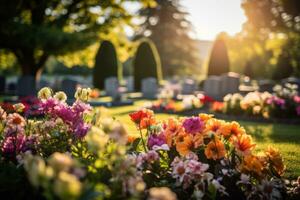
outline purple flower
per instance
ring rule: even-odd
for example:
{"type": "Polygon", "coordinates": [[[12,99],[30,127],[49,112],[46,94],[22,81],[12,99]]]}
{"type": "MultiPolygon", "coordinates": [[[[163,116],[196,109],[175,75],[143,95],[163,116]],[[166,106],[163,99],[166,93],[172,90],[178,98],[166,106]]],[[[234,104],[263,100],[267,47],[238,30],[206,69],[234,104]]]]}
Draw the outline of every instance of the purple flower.
{"type": "Polygon", "coordinates": [[[184,127],[186,132],[189,133],[194,134],[198,133],[202,131],[204,127],[204,122],[198,117],[188,117],[190,118],[186,118],[183,123],[183,127],[184,127]]]}
{"type": "Polygon", "coordinates": [[[55,114],[59,117],[64,121],[70,123],[74,122],[76,116],[72,109],[66,106],[57,106],[55,109],[55,114]]]}
{"type": "Polygon", "coordinates": [[[148,139],[148,145],[149,149],[151,149],[155,146],[163,146],[161,145],[166,144],[166,139],[164,135],[163,134],[163,133],[158,134],[160,135],[154,134],[150,135],[150,137],[148,139]]]}
{"type": "Polygon", "coordinates": [[[44,114],[51,114],[54,110],[55,107],[59,105],[59,101],[53,98],[48,98],[50,99],[44,100],[40,103],[40,108],[39,110],[44,114]]]}
{"type": "Polygon", "coordinates": [[[90,128],[90,125],[87,124],[81,121],[82,122],[77,123],[74,129],[74,133],[77,138],[83,138],[87,133],[90,128]]]}
{"type": "Polygon", "coordinates": [[[73,109],[75,113],[81,114],[87,111],[90,111],[92,109],[90,105],[85,103],[81,101],[77,101],[72,105],[72,109],[73,109]]]}
{"type": "Polygon", "coordinates": [[[281,107],[283,110],[285,105],[285,100],[276,96],[273,96],[269,98],[266,100],[266,103],[270,105],[273,104],[274,104],[281,107]]]}

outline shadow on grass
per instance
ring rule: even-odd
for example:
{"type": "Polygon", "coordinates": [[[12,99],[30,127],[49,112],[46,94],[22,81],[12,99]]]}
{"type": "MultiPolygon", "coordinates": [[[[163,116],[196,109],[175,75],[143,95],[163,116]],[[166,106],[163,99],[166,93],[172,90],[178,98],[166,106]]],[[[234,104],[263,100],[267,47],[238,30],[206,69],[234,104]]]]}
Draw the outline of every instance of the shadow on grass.
{"type": "Polygon", "coordinates": [[[261,142],[265,142],[284,143],[289,143],[300,144],[300,126],[292,125],[272,124],[261,124],[253,123],[241,122],[241,124],[245,127],[246,131],[254,137],[256,141],[261,142]]]}

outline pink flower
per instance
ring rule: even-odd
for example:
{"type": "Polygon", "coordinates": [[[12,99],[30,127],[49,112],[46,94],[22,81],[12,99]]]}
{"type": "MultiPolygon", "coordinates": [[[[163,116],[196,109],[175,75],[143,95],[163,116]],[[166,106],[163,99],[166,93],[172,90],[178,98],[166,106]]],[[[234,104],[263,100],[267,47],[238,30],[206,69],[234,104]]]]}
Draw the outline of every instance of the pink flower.
{"type": "Polygon", "coordinates": [[[194,175],[200,175],[204,173],[204,172],[208,170],[209,166],[208,164],[204,164],[195,160],[192,160],[188,162],[187,167],[187,172],[188,172],[194,175]]]}
{"type": "Polygon", "coordinates": [[[204,127],[204,122],[198,117],[188,117],[190,118],[186,118],[183,123],[183,127],[184,127],[186,132],[189,133],[194,134],[198,133],[202,131],[204,127]]]}
{"type": "Polygon", "coordinates": [[[14,134],[23,134],[25,131],[24,127],[25,127],[26,122],[24,118],[20,115],[17,113],[12,113],[14,114],[9,114],[6,119],[6,125],[4,130],[4,134],[7,136],[14,134]]]}
{"type": "Polygon", "coordinates": [[[159,156],[157,152],[152,150],[148,152],[147,153],[145,158],[148,163],[152,163],[158,160],[159,160],[159,156]]]}
{"type": "Polygon", "coordinates": [[[26,141],[26,137],[24,135],[20,134],[15,137],[16,136],[9,136],[4,139],[1,149],[4,154],[6,154],[10,155],[15,153],[17,154],[21,152],[24,148],[24,146],[26,141]]]}
{"type": "Polygon", "coordinates": [[[294,96],[294,102],[298,104],[300,104],[300,96],[294,96]]]}

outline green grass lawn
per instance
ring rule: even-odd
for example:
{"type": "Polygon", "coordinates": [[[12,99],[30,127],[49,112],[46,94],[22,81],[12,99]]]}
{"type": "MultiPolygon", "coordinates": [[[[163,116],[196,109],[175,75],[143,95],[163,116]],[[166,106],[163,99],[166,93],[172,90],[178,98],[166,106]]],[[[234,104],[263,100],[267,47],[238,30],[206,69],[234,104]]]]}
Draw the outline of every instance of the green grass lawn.
{"type": "MultiPolygon", "coordinates": [[[[279,149],[283,156],[286,166],[286,172],[284,176],[287,178],[292,178],[294,179],[300,176],[300,125],[292,125],[274,124],[258,123],[241,121],[237,120],[240,124],[246,128],[248,134],[251,134],[257,144],[257,150],[262,151],[270,145],[279,149]]],[[[134,105],[130,106],[118,107],[109,108],[109,112],[111,116],[125,123],[129,132],[136,132],[135,128],[133,124],[128,116],[129,113],[136,110],[143,105],[143,101],[136,101],[134,105]]],[[[169,114],[156,114],[157,119],[165,119],[169,117],[169,114]]]]}

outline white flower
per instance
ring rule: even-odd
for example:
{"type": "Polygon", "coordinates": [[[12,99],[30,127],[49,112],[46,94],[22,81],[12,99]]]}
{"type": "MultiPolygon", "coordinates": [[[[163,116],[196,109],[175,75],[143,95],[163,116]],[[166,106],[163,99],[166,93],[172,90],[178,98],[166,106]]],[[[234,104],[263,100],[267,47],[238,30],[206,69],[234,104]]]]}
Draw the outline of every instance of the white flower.
{"type": "Polygon", "coordinates": [[[151,148],[156,151],[162,150],[167,151],[171,150],[170,149],[169,146],[166,144],[164,144],[160,146],[156,145],[155,145],[151,148]]]}

